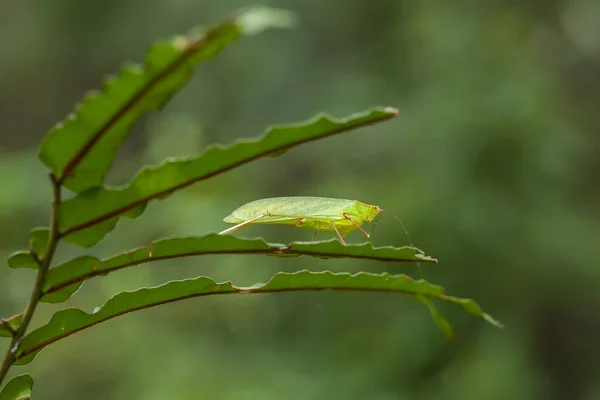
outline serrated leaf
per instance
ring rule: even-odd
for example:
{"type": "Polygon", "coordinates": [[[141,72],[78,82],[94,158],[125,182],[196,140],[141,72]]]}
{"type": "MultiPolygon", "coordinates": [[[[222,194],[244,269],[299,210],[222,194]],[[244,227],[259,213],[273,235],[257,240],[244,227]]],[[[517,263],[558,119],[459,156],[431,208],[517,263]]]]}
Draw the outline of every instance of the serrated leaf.
{"type": "Polygon", "coordinates": [[[87,247],[94,245],[113,229],[120,217],[125,216],[134,218],[141,214],[146,203],[154,199],[162,199],[176,191],[195,183],[212,177],[269,154],[293,147],[297,145],[389,119],[397,114],[397,109],[377,107],[366,112],[354,114],[346,118],[336,119],[323,114],[303,123],[270,128],[264,135],[253,140],[241,140],[227,147],[217,145],[210,148],[198,157],[168,161],[156,167],[147,167],[140,171],[130,184],[120,188],[110,187],[95,188],[79,194],[61,205],[59,227],[64,240],[80,246],[87,247]]]}
{"type": "Polygon", "coordinates": [[[12,379],[8,382],[0,392],[0,400],[27,400],[31,399],[32,390],[34,383],[33,378],[28,374],[23,374],[12,379]]]}
{"type": "Polygon", "coordinates": [[[22,319],[22,313],[13,316],[5,319],[0,319],[0,337],[13,337],[13,332],[15,332],[18,328],[21,323],[22,319]]]}
{"type": "Polygon", "coordinates": [[[30,251],[19,251],[12,254],[11,255],[8,260],[8,264],[10,268],[16,268],[14,269],[20,268],[39,269],[39,264],[32,255],[30,251]]]}
{"type": "Polygon", "coordinates": [[[364,242],[360,244],[342,244],[336,239],[331,239],[326,241],[312,242],[293,242],[285,247],[282,253],[307,255],[322,258],[349,258],[366,259],[378,261],[399,262],[425,262],[438,263],[437,259],[425,255],[423,251],[417,248],[409,246],[397,247],[389,246],[377,247],[373,247],[370,242],[364,242]]]}
{"type": "Polygon", "coordinates": [[[77,332],[118,316],[131,312],[181,300],[208,295],[229,294],[270,293],[278,292],[316,290],[376,291],[402,293],[414,295],[420,295],[444,300],[450,297],[444,295],[444,288],[422,280],[416,281],[405,275],[375,274],[361,272],[356,274],[325,272],[313,272],[304,270],[294,273],[278,273],[269,282],[248,287],[238,287],[229,282],[219,284],[209,278],[205,277],[170,282],[161,286],[117,294],[101,307],[89,314],[79,309],[67,309],[56,312],[47,324],[28,334],[19,345],[16,354],[16,365],[23,365],[28,363],[46,346],[77,332]]]}
{"type": "Polygon", "coordinates": [[[290,26],[294,16],[287,11],[258,7],[244,10],[209,30],[195,29],[190,34],[154,44],[148,51],[143,65],[127,65],[117,76],[106,79],[102,92],[89,93],[64,122],[57,124],[43,140],[39,155],[41,159],[67,188],[77,192],[99,186],[112,164],[118,149],[127,137],[133,124],[143,113],[161,109],[187,81],[193,72],[194,65],[214,57],[225,47],[243,35],[252,35],[269,28],[290,26]]]}
{"type": "Polygon", "coordinates": [[[295,256],[305,255],[321,258],[351,258],[393,262],[437,262],[437,260],[423,254],[422,250],[412,247],[373,247],[371,243],[343,245],[335,239],[319,242],[294,242],[288,245],[266,242],[262,239],[244,239],[231,236],[223,236],[216,234],[211,234],[201,237],[191,237],[164,239],[154,242],[151,246],[137,249],[101,261],[95,257],[87,256],[75,258],[62,265],[50,269],[46,277],[41,301],[51,303],[66,301],[78,290],[85,280],[100,275],[104,275],[131,266],[154,261],[190,256],[198,256],[212,254],[261,254],[277,256],[295,256]]]}
{"type": "Polygon", "coordinates": [[[29,244],[30,250],[37,254],[40,259],[45,257],[47,251],[50,238],[50,229],[46,227],[39,227],[32,230],[29,235],[29,244]]]}

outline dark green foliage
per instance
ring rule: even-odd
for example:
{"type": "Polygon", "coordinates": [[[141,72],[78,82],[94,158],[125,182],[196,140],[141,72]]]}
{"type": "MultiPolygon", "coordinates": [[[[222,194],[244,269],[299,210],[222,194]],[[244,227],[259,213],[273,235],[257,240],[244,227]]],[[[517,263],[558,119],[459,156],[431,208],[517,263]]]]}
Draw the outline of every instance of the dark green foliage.
{"type": "MultiPolygon", "coordinates": [[[[135,311],[195,297],[223,294],[242,294],[329,290],[407,294],[427,306],[435,322],[449,339],[453,336],[452,327],[436,308],[432,299],[459,305],[465,312],[481,318],[498,327],[502,326],[482,310],[475,301],[446,295],[442,287],[399,274],[298,271],[293,273],[277,273],[266,282],[248,286],[237,286],[229,281],[223,283],[204,277],[168,282],[160,286],[119,293],[91,313],[71,308],[56,312],[48,323],[31,332],[27,331],[39,302],[54,303],[66,301],[89,279],[143,263],[188,257],[214,255],[264,255],[274,257],[294,257],[309,256],[314,262],[331,259],[350,259],[393,263],[408,262],[438,262],[415,247],[376,247],[369,243],[346,245],[333,239],[315,242],[268,243],[261,239],[246,239],[210,234],[205,236],[163,239],[149,245],[102,260],[88,255],[78,257],[50,269],[59,243],[64,241],[84,247],[94,246],[111,232],[121,217],[136,218],[142,214],[150,200],[163,199],[175,192],[263,157],[279,156],[296,146],[388,120],[397,115],[397,110],[390,107],[376,107],[339,119],[322,114],[300,123],[269,128],[261,137],[251,140],[238,140],[229,146],[213,145],[197,156],[166,161],[160,165],[144,167],[127,185],[116,187],[104,186],[104,179],[133,124],[146,112],[161,109],[190,78],[195,64],[213,58],[227,45],[242,35],[257,33],[272,27],[289,26],[293,20],[291,13],[265,8],[244,10],[215,26],[153,45],[148,51],[143,66],[128,65],[118,76],[107,79],[102,92],[89,94],[64,123],[56,125],[42,142],[39,156],[49,169],[52,192],[51,216],[48,227],[34,229],[29,236],[29,250],[14,253],[8,260],[9,267],[34,269],[37,275],[25,312],[0,321],[0,336],[12,338],[0,369],[0,383],[4,381],[11,366],[27,364],[46,346],[102,322],[135,311]],[[77,193],[63,201],[64,188],[77,193]]],[[[22,375],[7,383],[0,395],[1,400],[23,399],[29,397],[33,381],[29,375],[22,375]]]]}

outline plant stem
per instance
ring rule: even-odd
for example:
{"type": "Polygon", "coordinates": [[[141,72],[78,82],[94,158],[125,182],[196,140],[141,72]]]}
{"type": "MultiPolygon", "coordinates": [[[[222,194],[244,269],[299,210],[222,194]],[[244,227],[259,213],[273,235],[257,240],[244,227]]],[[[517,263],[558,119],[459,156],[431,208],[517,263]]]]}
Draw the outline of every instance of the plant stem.
{"type": "Polygon", "coordinates": [[[14,333],[13,338],[3,360],[0,370],[0,385],[1,385],[16,359],[16,353],[18,346],[23,338],[31,321],[36,308],[42,296],[42,290],[46,275],[60,239],[59,224],[59,206],[61,202],[61,184],[51,172],[50,177],[53,195],[50,222],[50,234],[49,241],[46,253],[41,260],[36,278],[29,301],[23,313],[23,318],[21,323],[14,333]]]}

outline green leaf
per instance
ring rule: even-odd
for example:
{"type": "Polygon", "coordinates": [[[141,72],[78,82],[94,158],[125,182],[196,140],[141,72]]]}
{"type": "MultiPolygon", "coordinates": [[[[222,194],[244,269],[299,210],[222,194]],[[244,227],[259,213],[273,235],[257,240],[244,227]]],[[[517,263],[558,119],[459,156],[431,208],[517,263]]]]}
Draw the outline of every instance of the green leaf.
{"type": "Polygon", "coordinates": [[[366,259],[378,261],[399,262],[425,262],[438,263],[437,259],[425,255],[423,251],[417,248],[408,246],[398,247],[389,246],[377,247],[373,247],[370,242],[364,242],[360,244],[342,244],[336,239],[329,239],[331,240],[316,242],[293,242],[282,249],[282,255],[291,254],[299,255],[299,254],[312,256],[322,258],[347,258],[366,259]]]}
{"type": "Polygon", "coordinates": [[[0,400],[27,400],[31,399],[33,385],[34,383],[33,378],[28,374],[24,374],[14,378],[8,382],[0,392],[0,400]]]}
{"type": "Polygon", "coordinates": [[[19,251],[14,253],[9,257],[8,262],[9,267],[14,268],[23,268],[38,269],[39,265],[35,259],[32,255],[30,251],[19,251]]]}
{"type": "MultiPolygon", "coordinates": [[[[23,365],[28,363],[46,346],[80,331],[110,319],[135,311],[190,298],[209,295],[230,294],[271,293],[277,292],[317,290],[372,291],[392,292],[418,295],[445,300],[450,297],[444,295],[444,289],[423,280],[416,281],[405,275],[375,274],[361,272],[356,274],[325,272],[313,272],[304,270],[294,273],[278,273],[269,282],[248,287],[238,287],[229,282],[219,284],[206,277],[170,282],[161,286],[117,294],[101,307],[89,314],[79,309],[67,309],[56,312],[47,324],[28,334],[19,345],[16,354],[16,365],[23,365]]],[[[485,317],[482,312],[480,317],[485,317]]]]}
{"type": "Polygon", "coordinates": [[[21,323],[23,313],[18,314],[13,316],[5,319],[0,319],[0,337],[13,337],[13,332],[15,332],[18,328],[21,323]]]}
{"type": "Polygon", "coordinates": [[[428,297],[421,295],[415,295],[414,297],[417,301],[422,303],[427,306],[434,321],[438,327],[449,341],[453,338],[453,329],[449,322],[441,315],[433,303],[428,297]]]}
{"type": "Polygon", "coordinates": [[[119,147],[127,137],[133,124],[143,113],[161,109],[192,75],[194,65],[214,57],[228,44],[235,41],[242,35],[252,35],[269,28],[290,26],[294,16],[287,11],[258,7],[247,9],[208,30],[196,29],[187,35],[175,37],[171,40],[156,43],[148,51],[143,65],[127,65],[117,76],[106,79],[102,92],[89,93],[64,122],[56,125],[43,140],[39,154],[41,159],[67,188],[77,192],[99,186],[111,166],[119,147]]]}
{"type": "Polygon", "coordinates": [[[191,256],[198,256],[212,254],[259,254],[298,257],[302,255],[323,258],[351,258],[393,262],[406,262],[417,261],[434,263],[438,261],[423,254],[422,250],[412,247],[374,247],[369,242],[353,245],[343,245],[336,239],[320,242],[294,242],[288,245],[265,242],[263,239],[244,239],[231,236],[223,236],[216,234],[210,234],[202,237],[192,237],[165,239],[154,242],[151,246],[133,250],[102,261],[92,256],[78,257],[48,271],[43,289],[43,296],[41,301],[51,303],[66,301],[80,288],[84,281],[99,275],[104,275],[128,267],[149,262],[191,256]]]}
{"type": "Polygon", "coordinates": [[[96,268],[102,263],[98,258],[90,256],[82,256],[71,260],[57,267],[52,268],[48,271],[43,288],[43,293],[45,293],[41,299],[42,302],[51,303],[58,303],[68,300],[82,285],[84,281],[84,277],[88,278],[98,275],[96,268]]]}
{"type": "Polygon", "coordinates": [[[29,235],[29,244],[30,250],[37,254],[40,259],[45,257],[47,251],[50,238],[50,229],[46,227],[39,227],[32,230],[29,235]]]}
{"type": "Polygon", "coordinates": [[[448,302],[456,304],[462,307],[464,311],[470,314],[484,318],[488,322],[493,325],[499,328],[504,328],[503,324],[496,320],[490,315],[483,312],[481,308],[474,300],[470,299],[457,298],[452,296],[442,295],[440,299],[448,302]]]}
{"type": "Polygon", "coordinates": [[[121,216],[135,218],[141,214],[147,202],[154,199],[163,199],[174,192],[199,181],[207,179],[259,158],[297,145],[389,119],[398,113],[395,109],[378,107],[365,112],[355,114],[343,119],[334,119],[326,114],[322,114],[308,121],[298,124],[270,128],[264,135],[256,139],[239,141],[227,147],[217,145],[210,148],[198,157],[176,160],[170,160],[156,167],[147,167],[140,171],[130,184],[124,187],[95,188],[79,194],[61,205],[59,227],[64,240],[80,246],[87,247],[94,245],[113,229],[121,216]]]}

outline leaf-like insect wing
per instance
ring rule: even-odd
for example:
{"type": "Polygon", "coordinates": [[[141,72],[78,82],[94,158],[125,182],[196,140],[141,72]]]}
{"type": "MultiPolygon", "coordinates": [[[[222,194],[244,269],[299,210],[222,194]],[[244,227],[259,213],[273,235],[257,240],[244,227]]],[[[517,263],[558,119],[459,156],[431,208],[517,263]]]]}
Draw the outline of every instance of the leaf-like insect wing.
{"type": "Polygon", "coordinates": [[[223,220],[228,223],[238,223],[246,221],[265,215],[265,217],[260,219],[260,223],[265,223],[283,221],[299,218],[337,220],[343,219],[342,213],[356,203],[352,200],[319,197],[299,196],[294,197],[281,197],[256,200],[243,205],[231,213],[231,214],[223,220]]]}

